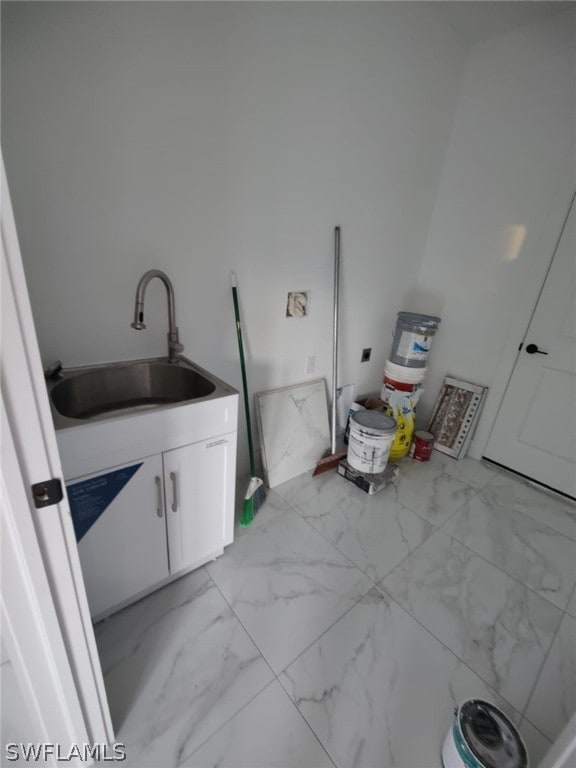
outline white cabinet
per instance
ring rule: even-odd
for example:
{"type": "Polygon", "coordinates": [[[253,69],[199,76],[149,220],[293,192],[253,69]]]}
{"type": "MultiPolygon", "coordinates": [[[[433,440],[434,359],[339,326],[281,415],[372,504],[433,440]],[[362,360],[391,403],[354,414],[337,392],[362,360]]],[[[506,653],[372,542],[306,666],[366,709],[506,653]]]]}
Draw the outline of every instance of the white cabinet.
{"type": "Polygon", "coordinates": [[[130,598],[146,591],[169,576],[162,476],[163,470],[161,454],[72,480],[67,486],[68,493],[91,614],[96,617],[113,606],[124,603],[130,598]]]}
{"type": "Polygon", "coordinates": [[[204,561],[211,556],[216,556],[232,539],[231,521],[225,513],[234,506],[234,483],[229,479],[234,476],[236,441],[228,436],[218,438],[204,441],[164,453],[164,479],[166,491],[166,513],[170,570],[171,575],[204,561]]]}
{"type": "Polygon", "coordinates": [[[56,431],[78,542],[78,546],[92,617],[99,620],[159,587],[218,556],[233,541],[234,522],[238,394],[227,384],[204,372],[217,386],[212,396],[177,405],[86,421],[70,419],[56,431]]]}
{"type": "Polygon", "coordinates": [[[236,433],[231,433],[121,465],[69,481],[67,488],[78,544],[79,553],[92,617],[98,619],[130,603],[170,580],[218,556],[233,539],[236,449],[236,433]]]}

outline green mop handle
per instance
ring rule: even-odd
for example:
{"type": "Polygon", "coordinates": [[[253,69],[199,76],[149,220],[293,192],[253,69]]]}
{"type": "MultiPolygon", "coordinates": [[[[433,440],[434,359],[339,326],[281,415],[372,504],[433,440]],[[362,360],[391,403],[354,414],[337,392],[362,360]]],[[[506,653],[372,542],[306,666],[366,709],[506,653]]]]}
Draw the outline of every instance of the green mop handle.
{"type": "Polygon", "coordinates": [[[243,344],[238,299],[235,275],[232,273],[232,292],[239,350],[241,366],[245,410],[247,430],[249,454],[251,476],[255,478],[255,466],[250,414],[247,378],[243,344]]]}

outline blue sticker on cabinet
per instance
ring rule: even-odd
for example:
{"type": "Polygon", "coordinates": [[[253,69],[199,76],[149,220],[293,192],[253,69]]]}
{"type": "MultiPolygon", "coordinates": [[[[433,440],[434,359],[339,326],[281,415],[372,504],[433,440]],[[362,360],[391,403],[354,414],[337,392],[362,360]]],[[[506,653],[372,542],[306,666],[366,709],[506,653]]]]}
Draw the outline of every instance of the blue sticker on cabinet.
{"type": "Polygon", "coordinates": [[[77,541],[80,541],[87,532],[136,473],[143,463],[144,462],[109,472],[80,482],[67,485],[67,492],[77,541]]]}

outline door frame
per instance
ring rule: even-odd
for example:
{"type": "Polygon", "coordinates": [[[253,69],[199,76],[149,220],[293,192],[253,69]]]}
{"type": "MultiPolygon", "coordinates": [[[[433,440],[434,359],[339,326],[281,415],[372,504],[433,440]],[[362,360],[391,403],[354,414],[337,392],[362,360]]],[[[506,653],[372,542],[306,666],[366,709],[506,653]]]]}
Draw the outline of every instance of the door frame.
{"type": "MultiPolygon", "coordinates": [[[[40,605],[47,601],[46,584],[57,622],[47,622],[42,630],[46,653],[50,649],[54,659],[52,671],[69,700],[69,724],[76,743],[113,744],[114,734],[78,554],[67,496],[57,504],[36,510],[30,486],[54,478],[64,479],[48,399],[3,160],[0,153],[1,167],[0,212],[0,242],[2,253],[1,289],[2,293],[2,353],[0,369],[3,405],[6,416],[5,434],[13,443],[16,464],[9,467],[3,451],[2,477],[4,483],[12,475],[21,481],[24,497],[11,490],[7,509],[18,510],[11,520],[21,543],[20,566],[34,569],[35,546],[39,551],[45,583],[29,580],[30,600],[33,595],[40,605]],[[65,656],[58,650],[61,642],[64,646],[65,656]]],[[[33,669],[35,662],[34,654],[29,650],[21,660],[25,669],[33,669]]],[[[8,605],[13,583],[5,581],[3,587],[8,605]]],[[[13,647],[14,653],[24,653],[26,647],[21,642],[13,647]]],[[[8,619],[16,626],[12,608],[8,619]]],[[[44,712],[45,722],[51,722],[48,712],[44,712]]],[[[40,699],[37,703],[43,712],[45,708],[40,699]]],[[[52,733],[48,741],[56,743],[52,733]]]]}

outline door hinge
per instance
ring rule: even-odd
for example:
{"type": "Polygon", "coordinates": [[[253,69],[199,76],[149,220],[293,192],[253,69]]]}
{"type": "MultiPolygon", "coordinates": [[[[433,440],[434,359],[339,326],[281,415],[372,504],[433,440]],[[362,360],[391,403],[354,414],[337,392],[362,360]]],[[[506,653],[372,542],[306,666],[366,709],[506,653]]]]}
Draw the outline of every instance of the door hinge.
{"type": "Polygon", "coordinates": [[[57,477],[40,483],[33,484],[31,488],[36,508],[41,508],[59,503],[63,498],[62,482],[57,477]]]}

